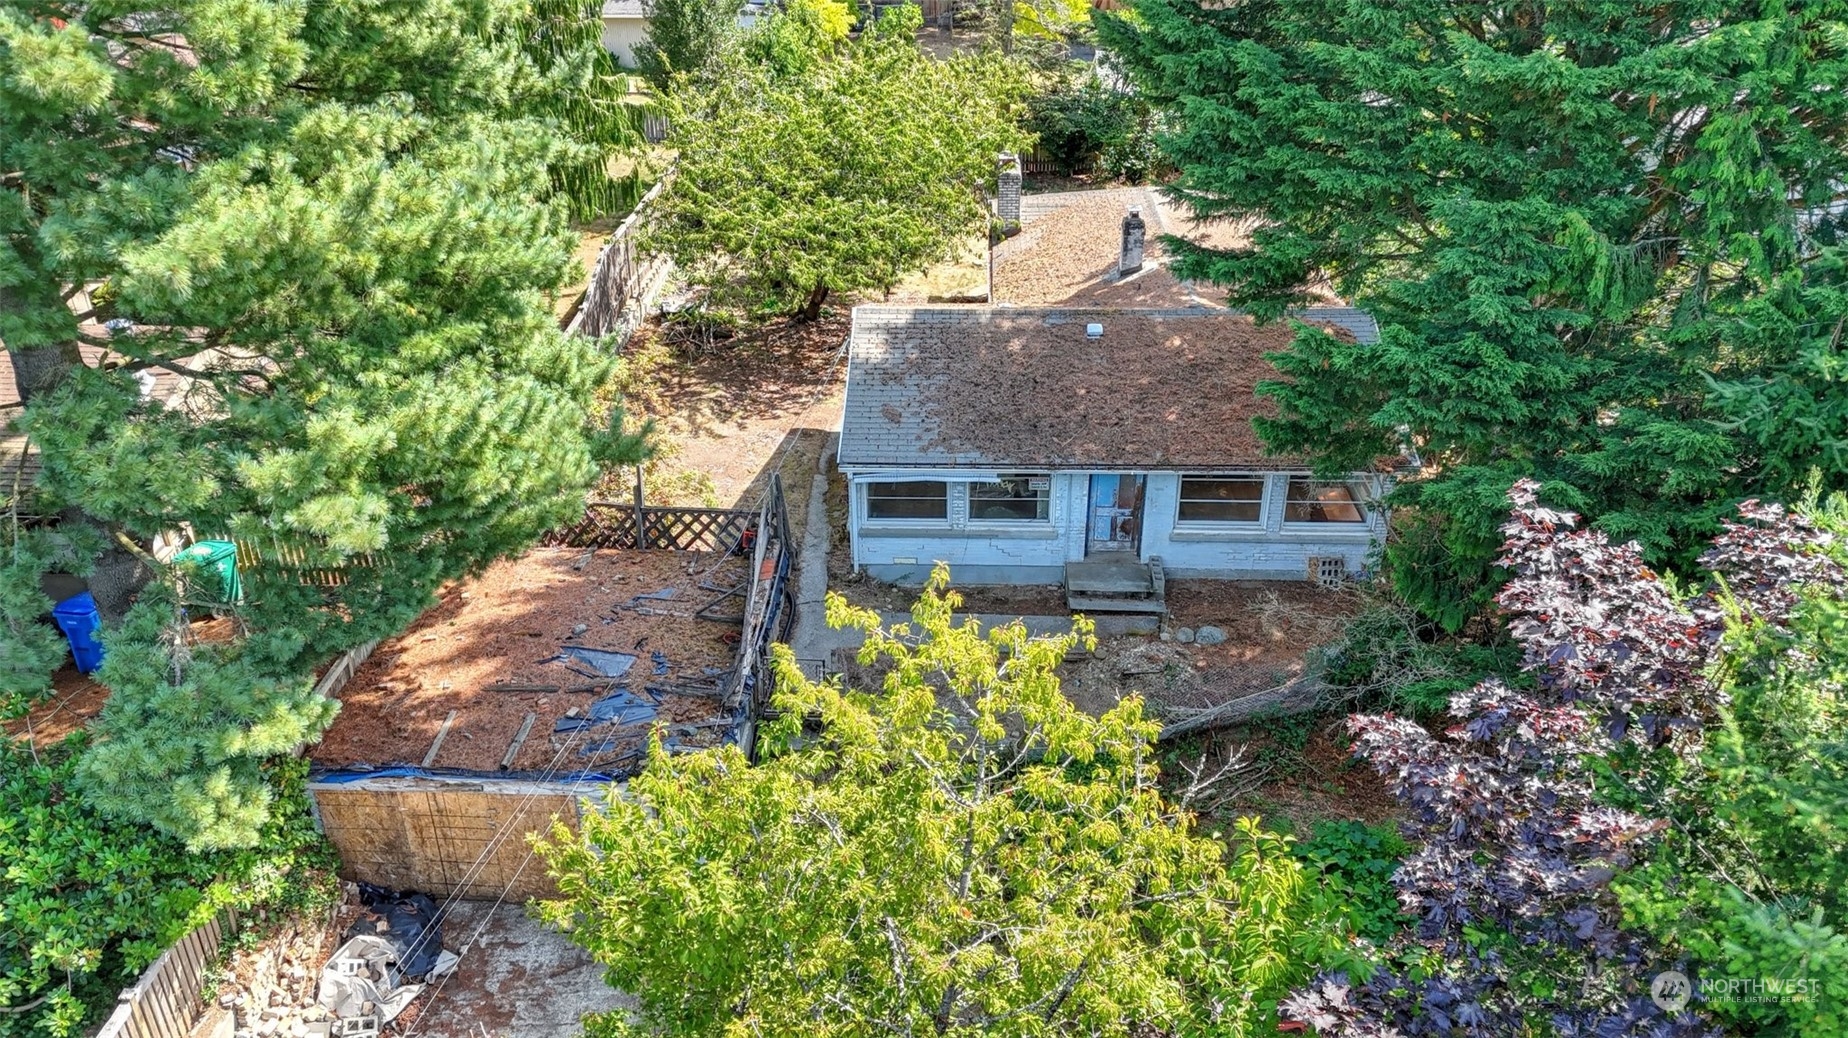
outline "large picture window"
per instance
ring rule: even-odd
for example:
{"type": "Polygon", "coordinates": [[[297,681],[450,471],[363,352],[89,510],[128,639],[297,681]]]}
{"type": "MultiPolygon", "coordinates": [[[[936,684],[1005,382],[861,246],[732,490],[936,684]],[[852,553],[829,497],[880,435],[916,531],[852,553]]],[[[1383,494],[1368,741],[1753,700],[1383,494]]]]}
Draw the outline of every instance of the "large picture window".
{"type": "Polygon", "coordinates": [[[969,514],[973,521],[1044,521],[1049,519],[1050,479],[1049,475],[1002,475],[997,481],[970,484],[969,514]]]}
{"type": "Polygon", "coordinates": [[[1263,520],[1264,477],[1259,476],[1219,477],[1202,477],[1184,476],[1181,481],[1178,514],[1179,522],[1237,523],[1260,524],[1263,520]]]}
{"type": "Polygon", "coordinates": [[[1366,521],[1365,507],[1367,496],[1364,485],[1356,482],[1318,481],[1306,476],[1292,476],[1289,481],[1284,518],[1287,523],[1359,524],[1366,521]]]}
{"type": "Polygon", "coordinates": [[[865,484],[868,519],[925,520],[946,520],[948,513],[948,484],[942,481],[908,481],[904,482],[872,482],[865,484]]]}

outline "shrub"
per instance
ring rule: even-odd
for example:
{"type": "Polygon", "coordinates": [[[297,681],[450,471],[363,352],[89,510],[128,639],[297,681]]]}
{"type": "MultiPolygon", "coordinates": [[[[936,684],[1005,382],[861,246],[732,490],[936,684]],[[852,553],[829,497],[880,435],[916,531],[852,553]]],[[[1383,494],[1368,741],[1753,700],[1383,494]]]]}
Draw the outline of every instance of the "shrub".
{"type": "MultiPolygon", "coordinates": [[[[1634,777],[1639,790],[1661,789],[1702,752],[1706,730],[1724,719],[1728,693],[1711,675],[1728,660],[1721,632],[1741,624],[1785,637],[1802,615],[1797,588],[1808,584],[1838,596],[1847,582],[1830,534],[1809,518],[1747,502],[1701,561],[1719,578],[1714,588],[1685,600],[1644,564],[1637,544],[1611,545],[1602,533],[1575,530],[1577,516],[1538,505],[1538,484],[1523,479],[1510,491],[1515,507],[1501,563],[1515,574],[1497,597],[1537,683],[1530,693],[1491,679],[1451,700],[1452,726],[1440,738],[1408,720],[1387,716],[1350,717],[1359,753],[1385,775],[1409,812],[1407,831],[1419,844],[1394,877],[1405,907],[1418,915],[1415,939],[1443,956],[1439,968],[1420,973],[1380,968],[1358,984],[1331,972],[1289,1001],[1289,1012],[1336,1038],[1554,1031],[1558,1034],[1666,1038],[1714,1033],[1694,1012],[1659,1010],[1640,983],[1676,962],[1633,917],[1625,928],[1610,883],[1643,857],[1670,822],[1639,812],[1652,798],[1631,794],[1629,806],[1612,806],[1608,787],[1614,778],[1634,777]]],[[[1763,936],[1828,944],[1824,935],[1761,918],[1763,936]]]]}
{"type": "Polygon", "coordinates": [[[1073,82],[1065,82],[1029,100],[1027,126],[1037,137],[1039,150],[1049,155],[1064,176],[1094,171],[1109,178],[1139,182],[1157,173],[1160,161],[1153,134],[1153,117],[1146,104],[1131,93],[1107,86],[1092,72],[1073,82]]]}
{"type": "Polygon", "coordinates": [[[143,827],[108,821],[72,793],[79,739],[64,745],[38,751],[8,740],[0,749],[0,858],[0,920],[0,1003],[15,1009],[0,1015],[0,1038],[59,1038],[80,1033],[166,946],[226,906],[291,905],[323,888],[336,862],[331,850],[315,831],[306,806],[306,762],[289,760],[270,763],[265,772],[275,799],[257,851],[192,853],[176,840],[143,827]]]}
{"type": "Polygon", "coordinates": [[[1314,822],[1311,838],[1296,845],[1293,850],[1309,871],[1310,882],[1319,886],[1357,935],[1382,944],[1403,933],[1413,920],[1402,911],[1392,878],[1410,847],[1391,824],[1370,825],[1354,820],[1325,820],[1314,822]]]}

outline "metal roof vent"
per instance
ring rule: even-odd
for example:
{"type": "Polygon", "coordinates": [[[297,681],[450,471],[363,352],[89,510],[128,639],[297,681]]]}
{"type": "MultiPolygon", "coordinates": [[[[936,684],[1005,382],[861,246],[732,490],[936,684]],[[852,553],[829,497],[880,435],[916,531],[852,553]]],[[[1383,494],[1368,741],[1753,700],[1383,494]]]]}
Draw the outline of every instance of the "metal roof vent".
{"type": "Polygon", "coordinates": [[[1086,335],[1087,339],[1101,339],[1104,333],[1104,326],[1100,323],[1088,323],[1086,326],[1086,335]]]}

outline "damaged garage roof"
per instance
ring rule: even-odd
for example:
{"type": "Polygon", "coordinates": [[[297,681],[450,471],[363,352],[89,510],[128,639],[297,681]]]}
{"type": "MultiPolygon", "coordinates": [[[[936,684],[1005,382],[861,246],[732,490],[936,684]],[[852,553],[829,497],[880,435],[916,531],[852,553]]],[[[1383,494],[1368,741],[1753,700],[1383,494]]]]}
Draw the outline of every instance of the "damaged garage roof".
{"type": "MultiPolygon", "coordinates": [[[[863,306],[855,309],[839,462],[844,467],[946,468],[957,467],[1272,469],[1301,467],[1300,460],[1265,454],[1251,419],[1276,413],[1274,403],[1253,393],[1258,382],[1278,375],[1263,354],[1285,348],[1296,332],[1288,321],[1258,326],[1246,315],[1219,308],[1122,309],[863,306]],[[1092,338],[1086,328],[1101,325],[1101,334],[1092,338]]],[[[1370,315],[1350,307],[1313,307],[1291,315],[1353,341],[1376,343],[1379,330],[1370,315]]]]}

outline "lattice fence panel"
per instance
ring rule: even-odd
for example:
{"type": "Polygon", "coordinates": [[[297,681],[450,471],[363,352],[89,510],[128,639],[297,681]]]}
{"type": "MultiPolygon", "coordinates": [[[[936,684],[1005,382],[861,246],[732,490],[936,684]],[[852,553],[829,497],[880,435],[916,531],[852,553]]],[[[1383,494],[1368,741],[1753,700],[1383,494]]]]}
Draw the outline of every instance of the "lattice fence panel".
{"type": "Polygon", "coordinates": [[[641,509],[639,533],[637,510],[631,505],[612,502],[592,502],[581,520],[554,531],[542,540],[548,546],[591,548],[701,550],[726,552],[738,547],[757,514],[748,510],[685,508],[647,506],[641,509]]]}

